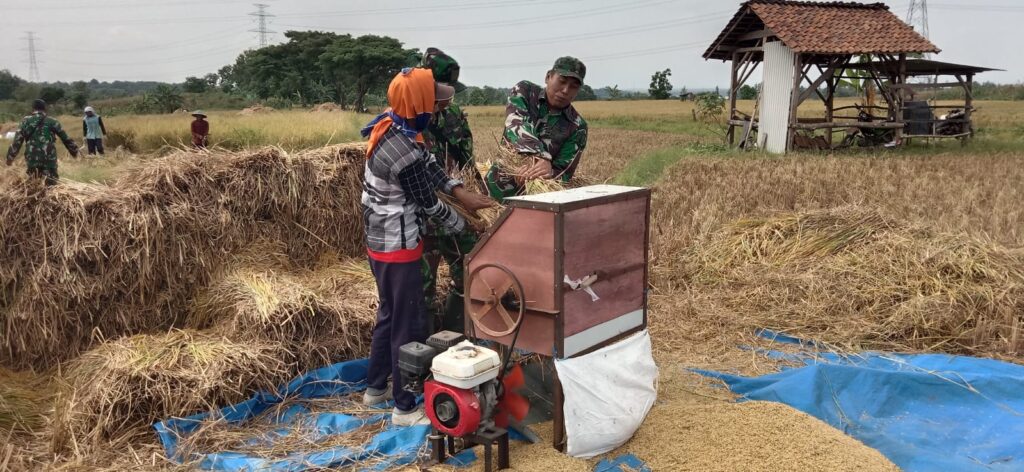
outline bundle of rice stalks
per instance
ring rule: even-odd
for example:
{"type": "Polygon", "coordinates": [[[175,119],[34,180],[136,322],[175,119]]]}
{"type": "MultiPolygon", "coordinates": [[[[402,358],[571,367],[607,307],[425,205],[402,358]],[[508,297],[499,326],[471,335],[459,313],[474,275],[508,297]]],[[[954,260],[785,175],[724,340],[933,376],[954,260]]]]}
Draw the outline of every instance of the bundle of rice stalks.
{"type": "Polygon", "coordinates": [[[333,146],[292,156],[274,147],[248,152],[181,153],[145,162],[145,167],[130,170],[113,185],[69,183],[46,189],[24,178],[0,191],[0,270],[0,362],[17,367],[48,368],[73,356],[106,337],[157,331],[180,325],[188,310],[184,303],[237,251],[265,238],[284,242],[288,257],[300,264],[313,265],[325,250],[358,256],[363,250],[359,199],[365,148],[363,144],[333,146]]]}
{"type": "Polygon", "coordinates": [[[693,248],[678,265],[671,266],[662,261],[658,276],[683,278],[705,314],[752,328],[767,327],[851,349],[872,348],[996,356],[1020,359],[1024,351],[1024,256],[991,243],[960,236],[941,234],[880,216],[876,212],[855,207],[835,209],[736,222],[693,248]]]}
{"type": "Polygon", "coordinates": [[[186,322],[190,328],[211,329],[237,341],[267,341],[284,346],[294,356],[296,370],[303,371],[367,355],[378,302],[375,281],[365,260],[326,257],[313,269],[273,264],[256,264],[229,271],[200,295],[186,322]]]}
{"type": "MultiPolygon", "coordinates": [[[[486,195],[488,191],[479,177],[486,176],[494,166],[500,173],[516,177],[522,177],[535,162],[535,158],[518,153],[506,146],[499,144],[499,159],[495,162],[479,162],[476,168],[461,168],[452,173],[452,177],[463,181],[469,190],[486,195]]],[[[560,178],[523,180],[523,195],[534,195],[599,184],[599,180],[582,174],[577,171],[568,182],[563,182],[560,178]]],[[[503,205],[497,204],[493,207],[472,212],[468,211],[458,200],[441,192],[437,192],[438,197],[465,218],[472,228],[478,231],[484,231],[498,219],[504,209],[503,205]]]]}
{"type": "MultiPolygon", "coordinates": [[[[312,399],[287,399],[259,416],[241,424],[231,424],[219,418],[211,418],[199,427],[197,431],[179,441],[179,450],[184,457],[215,452],[233,452],[270,460],[283,459],[295,453],[314,453],[342,447],[358,452],[377,434],[387,429],[389,422],[377,418],[390,410],[377,410],[361,405],[361,394],[347,396],[312,399]],[[322,426],[317,424],[316,417],[324,414],[342,414],[362,418],[367,422],[364,426],[342,434],[324,434],[322,426]],[[289,416],[297,411],[302,411],[301,415],[289,416]]],[[[372,460],[358,464],[362,468],[370,467],[372,460]]]]}
{"type": "Polygon", "coordinates": [[[241,401],[256,391],[273,388],[288,375],[281,346],[266,342],[234,342],[219,336],[192,331],[175,331],[162,335],[140,335],[102,344],[71,362],[59,376],[58,391],[51,428],[51,445],[53,453],[73,452],[77,455],[99,449],[108,442],[132,443],[144,435],[152,435],[151,424],[167,417],[187,415],[241,401]]]}
{"type": "Polygon", "coordinates": [[[31,433],[37,431],[43,424],[43,412],[49,399],[49,389],[44,380],[30,373],[26,372],[16,372],[0,367],[0,438],[6,438],[15,433],[31,433]]]}

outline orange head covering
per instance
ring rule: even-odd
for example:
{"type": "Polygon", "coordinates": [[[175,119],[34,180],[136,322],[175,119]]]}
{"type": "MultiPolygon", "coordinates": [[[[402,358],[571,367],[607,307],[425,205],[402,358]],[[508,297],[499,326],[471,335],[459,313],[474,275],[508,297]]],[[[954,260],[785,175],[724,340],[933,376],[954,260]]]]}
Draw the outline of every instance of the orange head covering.
{"type": "Polygon", "coordinates": [[[373,151],[385,132],[393,126],[398,127],[402,133],[418,142],[423,142],[422,131],[426,129],[434,109],[435,101],[435,83],[432,70],[419,68],[405,68],[391,81],[387,93],[389,108],[369,123],[360,133],[365,137],[369,137],[367,152],[367,159],[371,156],[373,151]]]}

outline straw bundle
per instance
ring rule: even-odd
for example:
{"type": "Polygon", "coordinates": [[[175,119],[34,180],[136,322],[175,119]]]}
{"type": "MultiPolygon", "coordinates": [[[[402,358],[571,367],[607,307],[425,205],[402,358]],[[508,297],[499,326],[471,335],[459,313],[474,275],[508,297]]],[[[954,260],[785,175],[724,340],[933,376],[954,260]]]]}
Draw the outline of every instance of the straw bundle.
{"type": "Polygon", "coordinates": [[[239,343],[214,335],[191,331],[174,331],[163,335],[140,335],[102,344],[70,362],[60,376],[51,433],[51,446],[54,453],[73,452],[77,454],[94,450],[108,442],[130,443],[151,432],[148,427],[154,422],[171,416],[182,416],[240,401],[255,391],[274,388],[281,379],[287,378],[287,367],[281,360],[281,347],[271,343],[251,342],[239,343]]]}
{"type": "MultiPolygon", "coordinates": [[[[486,176],[494,166],[499,173],[514,176],[523,176],[536,159],[530,156],[519,154],[507,146],[498,144],[499,159],[495,162],[479,162],[476,168],[467,167],[458,169],[451,176],[462,181],[470,191],[488,195],[488,190],[480,181],[479,176],[486,176]]],[[[533,179],[523,182],[523,195],[532,195],[554,192],[602,183],[599,180],[576,172],[569,182],[563,182],[560,178],[548,179],[533,179]]],[[[483,231],[496,221],[504,209],[503,205],[497,204],[493,207],[472,212],[468,211],[458,200],[442,192],[437,192],[439,198],[462,215],[474,230],[483,231]]]]}
{"type": "Polygon", "coordinates": [[[5,438],[14,433],[30,433],[36,431],[43,423],[43,412],[48,396],[44,381],[29,372],[16,372],[0,367],[0,438],[5,438]]]}
{"type": "Polygon", "coordinates": [[[1024,318],[1024,257],[997,245],[960,236],[947,235],[882,217],[874,211],[851,207],[836,209],[745,220],[727,226],[705,242],[698,243],[674,269],[663,262],[660,273],[675,271],[675,277],[683,277],[697,299],[689,301],[711,316],[732,320],[751,328],[768,327],[852,349],[873,348],[999,356],[1019,359],[1024,350],[1024,318]]]}
{"type": "Polygon", "coordinates": [[[272,147],[244,153],[181,153],[147,162],[145,167],[128,172],[112,186],[69,182],[49,189],[22,179],[0,191],[0,257],[6,263],[0,266],[0,363],[19,367],[47,368],[80,352],[106,337],[163,330],[180,324],[188,310],[181,301],[190,299],[234,252],[264,238],[284,242],[288,257],[299,263],[312,264],[326,250],[355,255],[362,251],[359,209],[360,179],[365,147],[359,144],[329,147],[292,156],[272,147]]]}
{"type": "Polygon", "coordinates": [[[341,361],[367,355],[378,302],[375,281],[365,260],[326,257],[313,269],[275,264],[246,265],[230,271],[197,297],[197,301],[186,322],[187,326],[198,329],[210,329],[239,342],[264,341],[282,345],[296,362],[295,367],[299,372],[341,361]]]}

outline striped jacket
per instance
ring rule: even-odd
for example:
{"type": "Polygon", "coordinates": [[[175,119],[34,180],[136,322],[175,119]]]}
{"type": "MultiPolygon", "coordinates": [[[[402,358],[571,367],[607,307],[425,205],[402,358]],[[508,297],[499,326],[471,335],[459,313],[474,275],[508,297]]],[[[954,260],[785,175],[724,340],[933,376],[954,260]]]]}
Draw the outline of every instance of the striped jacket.
{"type": "Polygon", "coordinates": [[[465,221],[457,212],[437,198],[435,191],[440,190],[448,193],[463,182],[449,177],[425,148],[392,127],[384,135],[365,164],[363,191],[361,199],[367,248],[374,252],[390,252],[415,249],[419,243],[426,216],[434,217],[446,227],[455,232],[461,232],[465,227],[465,221]]]}

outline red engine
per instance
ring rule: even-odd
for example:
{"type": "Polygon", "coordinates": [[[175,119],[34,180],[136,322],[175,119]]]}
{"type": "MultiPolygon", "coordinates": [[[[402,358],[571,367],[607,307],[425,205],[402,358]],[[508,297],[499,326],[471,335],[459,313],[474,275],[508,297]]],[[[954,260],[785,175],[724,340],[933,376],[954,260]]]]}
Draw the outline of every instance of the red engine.
{"type": "Polygon", "coordinates": [[[456,437],[463,437],[478,430],[483,415],[483,406],[481,400],[473,390],[467,390],[440,383],[434,380],[429,380],[424,383],[424,405],[426,409],[426,413],[432,424],[441,432],[456,437]]]}

